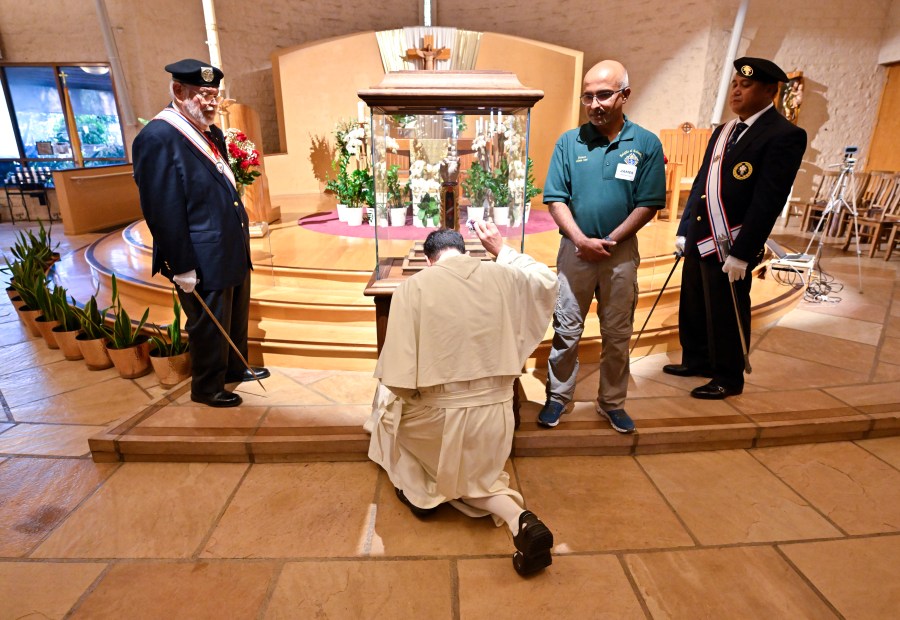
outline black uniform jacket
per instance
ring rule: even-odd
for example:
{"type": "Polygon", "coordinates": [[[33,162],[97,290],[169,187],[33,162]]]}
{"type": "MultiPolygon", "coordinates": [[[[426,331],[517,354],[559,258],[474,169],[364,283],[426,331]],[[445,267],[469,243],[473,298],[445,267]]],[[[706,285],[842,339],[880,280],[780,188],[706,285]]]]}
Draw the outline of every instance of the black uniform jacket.
{"type": "MultiPolygon", "coordinates": [[[[743,225],[731,249],[731,254],[753,266],[758,263],[763,246],[785,205],[806,147],[806,132],[788,121],[772,107],[760,116],[745,132],[731,150],[723,157],[721,180],[721,196],[729,226],[743,225]]],[[[725,125],[721,125],[713,132],[700,170],[695,178],[677,234],[686,237],[685,252],[697,253],[697,243],[711,235],[706,199],[706,183],[714,144],[725,125]]],[[[718,259],[714,253],[706,259],[718,259]]]]}
{"type": "MultiPolygon", "coordinates": [[[[249,241],[248,218],[238,193],[227,177],[177,130],[164,120],[153,120],[140,131],[133,144],[134,176],[138,186],[142,212],[154,239],[152,271],[170,277],[196,269],[199,279],[200,290],[220,290],[240,285],[251,267],[249,241]]],[[[223,132],[213,125],[210,129],[214,140],[227,163],[227,155],[223,132]]]]}

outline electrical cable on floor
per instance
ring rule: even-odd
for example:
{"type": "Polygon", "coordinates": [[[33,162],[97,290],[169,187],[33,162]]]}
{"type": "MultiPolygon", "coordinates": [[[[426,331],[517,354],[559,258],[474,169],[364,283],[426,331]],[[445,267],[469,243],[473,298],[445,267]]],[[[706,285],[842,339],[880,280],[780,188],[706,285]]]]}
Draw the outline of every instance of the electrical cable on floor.
{"type": "Polygon", "coordinates": [[[836,281],[835,277],[823,271],[819,264],[818,278],[814,280],[811,277],[804,295],[804,301],[811,303],[824,303],[835,304],[840,302],[842,298],[832,294],[841,292],[844,287],[843,283],[836,281]]]}

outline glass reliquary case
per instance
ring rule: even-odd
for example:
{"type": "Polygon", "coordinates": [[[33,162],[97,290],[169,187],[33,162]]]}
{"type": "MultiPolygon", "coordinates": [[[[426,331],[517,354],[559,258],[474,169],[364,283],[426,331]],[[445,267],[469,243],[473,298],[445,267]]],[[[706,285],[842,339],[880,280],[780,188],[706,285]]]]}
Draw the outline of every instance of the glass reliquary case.
{"type": "Polygon", "coordinates": [[[369,155],[373,194],[367,202],[367,221],[375,228],[376,250],[376,281],[382,277],[408,275],[425,266],[422,244],[428,233],[440,226],[460,230],[472,255],[486,256],[470,225],[475,220],[493,220],[509,245],[524,251],[525,227],[528,216],[528,198],[533,186],[528,156],[530,111],[543,96],[543,91],[525,88],[513,73],[493,71],[405,71],[388,73],[378,86],[357,93],[371,110],[369,155]],[[392,269],[381,269],[387,258],[395,258],[392,269]]]}

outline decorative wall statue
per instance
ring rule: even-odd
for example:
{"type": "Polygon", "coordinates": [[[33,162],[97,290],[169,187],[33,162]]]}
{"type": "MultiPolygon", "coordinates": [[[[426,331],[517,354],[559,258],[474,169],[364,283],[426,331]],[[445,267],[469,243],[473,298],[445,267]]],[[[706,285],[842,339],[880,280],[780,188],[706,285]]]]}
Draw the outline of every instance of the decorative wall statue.
{"type": "Polygon", "coordinates": [[[799,71],[795,71],[787,74],[789,79],[787,83],[781,83],[776,102],[776,107],[785,117],[788,120],[797,125],[800,108],[803,97],[803,74],[799,71]]]}

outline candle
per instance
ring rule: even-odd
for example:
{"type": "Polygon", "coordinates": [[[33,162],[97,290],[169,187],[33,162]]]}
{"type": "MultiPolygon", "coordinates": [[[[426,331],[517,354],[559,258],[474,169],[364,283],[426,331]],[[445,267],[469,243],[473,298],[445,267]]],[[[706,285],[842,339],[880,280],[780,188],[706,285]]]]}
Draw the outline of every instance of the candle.
{"type": "Polygon", "coordinates": [[[364,123],[365,121],[364,102],[360,101],[358,103],[358,120],[360,123],[364,123]]]}
{"type": "Polygon", "coordinates": [[[458,127],[457,122],[457,118],[458,117],[455,116],[451,117],[452,127],[452,138],[456,139],[458,137],[457,135],[458,127]]]}
{"type": "Polygon", "coordinates": [[[498,128],[502,123],[502,111],[498,110],[497,119],[498,128]]]}

